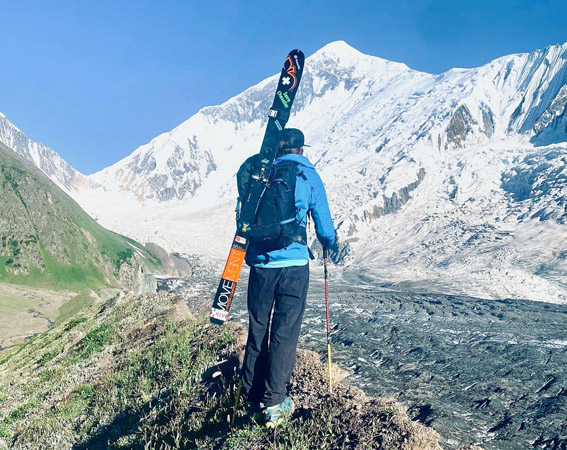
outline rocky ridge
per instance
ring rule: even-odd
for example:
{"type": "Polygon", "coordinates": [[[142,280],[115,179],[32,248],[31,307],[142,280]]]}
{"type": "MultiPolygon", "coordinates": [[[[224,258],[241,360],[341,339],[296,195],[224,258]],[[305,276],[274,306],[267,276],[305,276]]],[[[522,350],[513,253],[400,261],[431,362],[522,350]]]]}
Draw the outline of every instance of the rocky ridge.
{"type": "Polygon", "coordinates": [[[409,420],[401,405],[386,399],[379,400],[366,397],[360,390],[339,381],[331,398],[326,391],[326,368],[314,352],[300,352],[292,381],[291,391],[299,407],[281,432],[269,432],[246,417],[241,406],[234,426],[229,426],[233,409],[236,384],[235,372],[246,338],[241,328],[229,324],[222,333],[191,312],[182,298],[165,294],[135,295],[120,293],[103,297],[32,340],[18,352],[0,362],[0,448],[56,447],[61,448],[133,448],[169,446],[180,448],[237,448],[258,449],[301,446],[311,448],[377,448],[403,450],[439,450],[438,433],[409,420]]]}

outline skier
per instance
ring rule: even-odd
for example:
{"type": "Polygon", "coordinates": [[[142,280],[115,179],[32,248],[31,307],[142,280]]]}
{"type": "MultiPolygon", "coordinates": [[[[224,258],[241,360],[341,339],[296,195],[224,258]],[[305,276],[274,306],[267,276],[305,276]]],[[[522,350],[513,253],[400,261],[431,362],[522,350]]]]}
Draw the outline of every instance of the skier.
{"type": "MultiPolygon", "coordinates": [[[[293,412],[294,403],[287,395],[287,386],[295,364],[296,348],[306,302],[309,278],[309,251],[305,240],[299,237],[285,248],[265,252],[256,245],[250,244],[246,259],[247,264],[251,267],[248,286],[249,331],[242,373],[242,385],[248,412],[256,417],[263,412],[266,427],[276,427],[293,412]]],[[[301,234],[305,236],[308,212],[312,215],[319,241],[324,247],[336,249],[336,234],[329,208],[323,183],[314,167],[303,154],[304,136],[301,130],[291,128],[282,130],[282,136],[274,166],[285,161],[297,162],[297,173],[295,193],[296,218],[300,225],[301,234]]],[[[250,172],[249,166],[255,162],[252,156],[240,167],[239,176],[250,172]]]]}

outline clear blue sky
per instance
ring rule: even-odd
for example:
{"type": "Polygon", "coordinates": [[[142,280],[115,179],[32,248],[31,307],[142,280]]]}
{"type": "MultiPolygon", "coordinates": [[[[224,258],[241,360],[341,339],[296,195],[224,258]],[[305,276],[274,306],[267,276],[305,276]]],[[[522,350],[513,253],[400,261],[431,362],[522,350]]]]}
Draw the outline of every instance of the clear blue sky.
{"type": "Polygon", "coordinates": [[[372,0],[264,1],[80,0],[56,1],[0,0],[0,110],[32,139],[50,146],[80,171],[88,174],[114,163],[162,132],[168,131],[205,106],[220,103],[279,70],[283,58],[291,48],[301,48],[308,56],[330,41],[344,40],[362,52],[405,63],[413,69],[437,73],[456,67],[474,67],[509,53],[526,52],[567,41],[567,0],[372,0]]]}

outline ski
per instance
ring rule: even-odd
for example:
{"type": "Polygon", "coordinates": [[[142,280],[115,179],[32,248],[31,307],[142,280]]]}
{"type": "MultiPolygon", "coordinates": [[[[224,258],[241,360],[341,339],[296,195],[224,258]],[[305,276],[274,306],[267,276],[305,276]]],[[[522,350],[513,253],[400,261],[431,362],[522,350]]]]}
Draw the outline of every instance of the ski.
{"type": "Polygon", "coordinates": [[[268,121],[260,152],[260,165],[257,171],[251,178],[246,195],[242,202],[239,224],[216,292],[210,314],[210,321],[215,324],[221,325],[228,319],[229,311],[244,261],[249,242],[248,237],[250,227],[254,220],[263,186],[268,180],[277,151],[280,140],[280,134],[289,119],[291,109],[302,76],[304,64],[304,53],[296,49],[290,52],[284,62],[273,103],[268,113],[268,121]]]}

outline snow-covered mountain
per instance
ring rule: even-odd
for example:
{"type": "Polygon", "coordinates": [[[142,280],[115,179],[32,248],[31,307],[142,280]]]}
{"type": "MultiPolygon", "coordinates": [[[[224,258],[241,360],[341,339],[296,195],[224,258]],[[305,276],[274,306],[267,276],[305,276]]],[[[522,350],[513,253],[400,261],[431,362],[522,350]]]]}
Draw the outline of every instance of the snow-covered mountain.
{"type": "MultiPolygon", "coordinates": [[[[402,64],[363,54],[341,41],[329,44],[309,57],[289,125],[303,129],[311,146],[306,155],[315,163],[325,182],[342,243],[346,267],[363,280],[370,276],[415,288],[496,298],[514,297],[567,303],[567,142],[567,43],[529,53],[505,56],[479,68],[451,70],[439,75],[417,72],[402,64]]],[[[160,135],[116,164],[88,177],[88,187],[80,189],[75,198],[107,227],[141,240],[151,240],[167,248],[190,253],[203,253],[221,261],[225,256],[235,227],[232,212],[236,191],[234,175],[240,162],[258,150],[276,83],[276,75],[252,87],[223,104],[205,108],[171,131],[160,135]]]]}
{"type": "Polygon", "coordinates": [[[69,193],[77,186],[84,184],[85,180],[84,176],[65,161],[53,150],[40,143],[35,142],[31,140],[19,129],[8,120],[4,114],[0,113],[0,142],[34,164],[63,189],[69,193]]]}
{"type": "MultiPolygon", "coordinates": [[[[535,145],[546,145],[565,141],[567,90],[566,45],[552,47],[530,54],[506,56],[478,69],[454,69],[439,76],[413,71],[404,65],[361,54],[343,42],[335,42],[323,48],[308,60],[306,73],[294,109],[296,117],[319,148],[325,146],[343,160],[343,144],[349,142],[351,153],[364,149],[386,147],[412,148],[418,143],[434,144],[440,150],[461,148],[519,134],[527,135],[535,145]]],[[[226,155],[235,155],[239,158],[243,147],[257,148],[256,138],[261,134],[276,82],[276,75],[219,106],[206,108],[170,132],[161,135],[112,166],[90,177],[94,185],[104,189],[134,192],[141,200],[154,199],[160,201],[192,198],[211,172],[228,162],[236,162],[226,155]]],[[[326,165],[331,164],[331,158],[326,157],[326,165]]]]}

